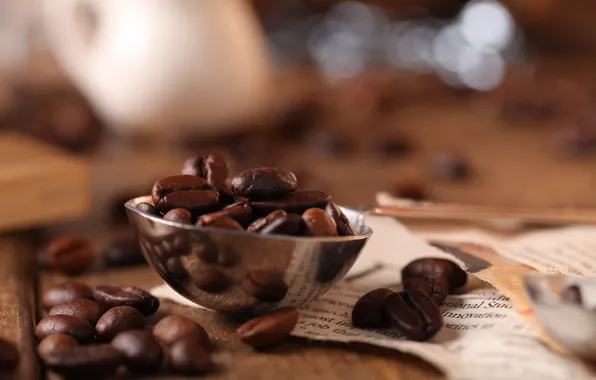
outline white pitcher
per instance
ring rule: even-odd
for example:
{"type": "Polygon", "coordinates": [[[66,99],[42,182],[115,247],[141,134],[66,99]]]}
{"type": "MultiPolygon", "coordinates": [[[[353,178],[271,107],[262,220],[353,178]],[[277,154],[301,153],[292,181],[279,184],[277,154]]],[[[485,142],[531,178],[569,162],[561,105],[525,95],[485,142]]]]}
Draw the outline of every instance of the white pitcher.
{"type": "Polygon", "coordinates": [[[43,0],[43,17],[49,43],[63,69],[85,94],[103,117],[113,125],[130,130],[145,128],[194,128],[210,133],[224,125],[246,125],[239,121],[262,109],[266,102],[269,66],[265,42],[253,12],[246,0],[43,0]]]}

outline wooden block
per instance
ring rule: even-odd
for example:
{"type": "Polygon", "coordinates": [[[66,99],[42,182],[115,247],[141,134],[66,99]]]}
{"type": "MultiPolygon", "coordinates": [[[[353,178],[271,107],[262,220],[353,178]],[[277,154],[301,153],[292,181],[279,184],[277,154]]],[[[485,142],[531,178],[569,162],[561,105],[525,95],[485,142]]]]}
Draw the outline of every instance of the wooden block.
{"type": "Polygon", "coordinates": [[[11,230],[39,225],[83,216],[89,210],[90,202],[89,169],[82,160],[69,155],[54,148],[14,133],[2,132],[0,136],[0,230],[11,230]]]}

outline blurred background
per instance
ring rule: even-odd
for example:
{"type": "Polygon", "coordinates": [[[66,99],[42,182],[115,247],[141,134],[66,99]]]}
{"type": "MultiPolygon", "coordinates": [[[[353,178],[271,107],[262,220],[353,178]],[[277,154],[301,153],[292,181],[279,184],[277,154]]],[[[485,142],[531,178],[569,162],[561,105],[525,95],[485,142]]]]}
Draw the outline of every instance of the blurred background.
{"type": "MultiPolygon", "coordinates": [[[[92,166],[93,223],[126,224],[123,201],[149,192],[153,182],[166,175],[179,172],[184,159],[191,154],[219,151],[228,154],[236,171],[262,165],[282,166],[296,171],[301,187],[329,191],[340,204],[373,203],[378,190],[413,199],[481,204],[596,205],[596,109],[596,23],[592,22],[596,4],[586,0],[379,0],[357,1],[321,0],[204,0],[222,4],[246,2],[246,7],[222,10],[214,24],[200,31],[209,48],[186,51],[191,63],[175,67],[218,74],[208,87],[185,87],[184,76],[177,79],[183,93],[169,98],[189,109],[202,108],[202,114],[175,119],[187,111],[146,105],[147,120],[127,120],[111,110],[133,98],[149,99],[150,87],[126,93],[124,83],[129,79],[99,53],[89,58],[99,66],[93,75],[68,62],[63,44],[71,44],[51,27],[53,15],[43,15],[43,1],[0,0],[0,127],[31,136],[79,156],[92,166]],[[237,17],[239,12],[257,26],[253,45],[238,40],[250,27],[237,17]],[[266,65],[254,58],[252,49],[263,45],[266,65]],[[262,96],[253,109],[238,104],[262,96]],[[107,79],[89,81],[90,75],[107,79]],[[99,82],[111,84],[101,91],[99,82]],[[222,26],[225,33],[210,30],[222,26]]],[[[96,45],[121,44],[130,56],[130,69],[143,74],[141,82],[147,82],[179,56],[163,48],[181,41],[192,46],[183,30],[160,40],[163,30],[172,31],[175,24],[146,22],[146,14],[131,7],[114,11],[127,28],[119,28],[114,14],[96,9],[86,21],[103,38],[96,45]],[[153,49],[159,60],[143,53],[143,48],[153,49]]],[[[178,0],[162,7],[184,7],[184,1],[178,0]]],[[[177,92],[167,85],[163,95],[177,92]]]]}

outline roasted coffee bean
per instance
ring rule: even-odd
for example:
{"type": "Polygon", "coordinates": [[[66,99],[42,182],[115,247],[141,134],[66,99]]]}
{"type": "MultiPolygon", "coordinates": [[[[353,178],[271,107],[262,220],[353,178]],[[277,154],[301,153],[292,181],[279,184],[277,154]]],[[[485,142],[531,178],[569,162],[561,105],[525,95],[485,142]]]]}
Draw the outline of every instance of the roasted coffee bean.
{"type": "Polygon", "coordinates": [[[280,209],[289,213],[301,214],[309,208],[325,208],[331,200],[331,196],[326,193],[318,191],[298,191],[280,199],[257,201],[251,203],[252,209],[255,217],[262,217],[268,215],[274,211],[280,209]]]}
{"type": "Polygon", "coordinates": [[[69,379],[98,379],[113,376],[120,365],[124,364],[125,356],[109,344],[93,344],[71,347],[55,351],[44,358],[44,363],[48,368],[69,379]]]}
{"type": "Polygon", "coordinates": [[[202,227],[216,228],[221,229],[237,231],[244,231],[244,229],[238,222],[231,218],[225,216],[219,215],[214,215],[210,214],[209,216],[204,216],[199,219],[196,224],[197,226],[202,227]]]}
{"type": "Polygon", "coordinates": [[[562,301],[566,303],[573,304],[581,306],[583,305],[583,302],[581,293],[580,288],[576,285],[571,285],[567,287],[566,287],[562,293],[561,296],[562,301]]]}
{"type": "Polygon", "coordinates": [[[353,236],[356,234],[353,230],[347,217],[343,213],[337,204],[333,202],[330,202],[325,209],[328,214],[332,217],[335,222],[337,226],[337,232],[339,236],[353,236]]]}
{"type": "Polygon", "coordinates": [[[170,346],[177,341],[185,337],[191,336],[199,340],[203,346],[208,347],[210,343],[209,338],[204,328],[193,320],[180,315],[170,315],[159,321],[153,328],[153,334],[159,343],[165,346],[170,346]]]}
{"type": "Polygon", "coordinates": [[[92,341],[94,337],[94,330],[92,326],[84,320],[75,316],[65,315],[53,315],[43,318],[37,325],[35,331],[36,337],[41,340],[48,336],[61,333],[69,335],[82,344],[92,341]]]}
{"type": "Polygon", "coordinates": [[[134,235],[131,235],[115,240],[103,250],[102,254],[104,261],[107,265],[116,267],[119,266],[129,266],[142,264],[146,263],[138,241],[134,235]]]}
{"type": "Polygon", "coordinates": [[[267,348],[281,343],[288,338],[297,323],[299,315],[298,311],[294,308],[283,308],[274,311],[266,315],[252,319],[239,327],[235,332],[241,341],[255,348],[267,348]]]}
{"type": "Polygon", "coordinates": [[[424,201],[430,199],[426,186],[420,181],[409,179],[411,180],[400,180],[396,182],[391,190],[391,194],[397,198],[408,199],[416,201],[424,201]]]}
{"type": "Polygon", "coordinates": [[[304,230],[304,226],[302,218],[297,214],[286,214],[273,220],[261,230],[260,234],[271,235],[283,235],[298,236],[303,234],[304,230]]]}
{"type": "Polygon", "coordinates": [[[92,247],[87,240],[74,236],[62,236],[50,242],[46,247],[44,252],[45,261],[51,269],[67,274],[75,274],[80,273],[90,268],[93,263],[95,255],[92,247]]]}
{"type": "Polygon", "coordinates": [[[433,158],[432,167],[435,175],[438,179],[451,181],[456,180],[461,180],[470,176],[470,169],[466,161],[460,156],[453,154],[441,154],[433,158]]]}
{"type": "Polygon", "coordinates": [[[209,184],[217,188],[225,185],[229,175],[229,169],[225,157],[220,154],[214,153],[206,155],[190,157],[184,164],[182,174],[198,176],[207,180],[209,184]]]}
{"type": "Polygon", "coordinates": [[[287,284],[284,282],[282,273],[264,270],[255,270],[250,272],[243,278],[242,283],[243,288],[253,297],[262,301],[269,302],[277,302],[282,300],[286,295],[288,288],[287,284]]]}
{"type": "Polygon", "coordinates": [[[181,260],[180,257],[172,257],[167,260],[165,267],[169,274],[171,274],[177,281],[182,282],[186,280],[189,274],[181,260]]]}
{"type": "Polygon", "coordinates": [[[163,352],[161,347],[149,330],[130,330],[122,332],[115,337],[111,342],[112,347],[121,352],[126,358],[125,363],[127,367],[131,372],[140,373],[152,373],[156,371],[161,367],[162,363],[163,352]]]}
{"type": "Polygon", "coordinates": [[[395,293],[388,289],[380,288],[369,292],[360,297],[354,306],[351,317],[353,325],[360,328],[389,328],[391,325],[391,321],[384,308],[385,300],[391,295],[395,293]]]}
{"type": "Polygon", "coordinates": [[[449,292],[449,284],[446,278],[442,277],[418,277],[414,276],[404,278],[403,283],[404,290],[418,290],[427,295],[439,306],[443,304],[449,292]]]}
{"type": "Polygon", "coordinates": [[[123,331],[143,328],[145,323],[145,317],[136,309],[129,306],[118,306],[110,309],[103,314],[95,326],[95,331],[98,341],[109,342],[117,335],[123,331]]]}
{"type": "Polygon", "coordinates": [[[18,351],[15,345],[7,340],[0,337],[0,372],[13,370],[17,365],[19,361],[20,356],[18,351]]]}
{"type": "Polygon", "coordinates": [[[192,215],[190,211],[182,208],[177,208],[169,211],[163,216],[163,219],[169,221],[177,223],[186,224],[190,224],[192,219],[192,215]]]}
{"type": "Polygon", "coordinates": [[[192,336],[188,336],[178,340],[171,345],[168,351],[168,361],[173,372],[187,375],[200,374],[207,372],[212,366],[212,364],[208,350],[205,348],[200,340],[192,336]]]}
{"type": "Polygon", "coordinates": [[[149,293],[136,287],[130,286],[100,286],[96,287],[93,293],[95,301],[105,308],[107,309],[119,306],[130,306],[140,311],[143,315],[148,316],[154,314],[159,307],[160,303],[158,299],[149,293]]]}
{"type": "Polygon", "coordinates": [[[75,339],[68,335],[64,334],[53,334],[43,339],[39,344],[37,348],[38,355],[43,359],[49,355],[59,350],[76,346],[79,344],[75,339]]]}
{"type": "Polygon", "coordinates": [[[412,290],[393,294],[387,297],[385,301],[385,310],[393,325],[405,336],[410,339],[418,341],[423,341],[431,339],[440,329],[442,325],[442,315],[440,309],[427,295],[420,291],[416,290],[412,290]]]}
{"type": "Polygon", "coordinates": [[[221,210],[213,213],[203,215],[199,218],[199,222],[202,220],[210,220],[214,218],[224,217],[228,217],[235,220],[243,227],[247,227],[252,221],[252,210],[248,202],[238,202],[233,204],[232,204],[225,207],[221,210]]]}
{"type": "Polygon", "coordinates": [[[65,282],[54,286],[47,290],[44,294],[41,301],[41,307],[47,311],[53,307],[61,303],[77,299],[93,299],[93,292],[92,288],[84,284],[73,282],[65,282]]]}
{"type": "Polygon", "coordinates": [[[219,251],[218,247],[213,241],[206,237],[202,236],[199,240],[196,241],[195,248],[196,255],[202,260],[207,263],[212,264],[217,263],[219,251]]]}
{"type": "Polygon", "coordinates": [[[231,188],[234,194],[251,199],[267,199],[281,197],[286,195],[296,190],[298,186],[297,179],[293,173],[279,168],[258,168],[245,171],[235,176],[231,181],[231,188]]]}
{"type": "Polygon", "coordinates": [[[307,210],[301,215],[308,235],[311,236],[327,237],[332,236],[337,236],[337,226],[333,218],[324,210],[316,208],[312,208],[307,210]]]}
{"type": "Polygon", "coordinates": [[[455,263],[446,259],[434,258],[421,258],[413,261],[402,269],[402,280],[403,280],[409,277],[440,277],[448,279],[450,291],[452,291],[457,288],[464,286],[467,281],[467,273],[463,270],[455,263]]]}
{"type": "Polygon", "coordinates": [[[228,285],[228,280],[226,276],[222,271],[214,267],[210,267],[200,270],[191,273],[192,282],[194,283],[196,287],[206,292],[211,293],[216,293],[220,292],[225,289],[228,285]]]}
{"type": "Polygon", "coordinates": [[[136,206],[136,207],[142,212],[151,216],[160,217],[162,216],[158,209],[154,206],[148,203],[144,202],[140,203],[136,206]]]}
{"type": "Polygon", "coordinates": [[[286,211],[280,210],[276,210],[271,213],[265,217],[258,219],[253,222],[247,227],[247,231],[251,232],[260,233],[263,229],[269,225],[275,220],[283,217],[287,215],[286,211]]]}
{"type": "Polygon", "coordinates": [[[192,213],[198,215],[211,210],[219,202],[219,194],[206,180],[199,177],[188,175],[178,175],[164,178],[156,182],[152,190],[152,196],[153,202],[158,210],[165,213],[176,208],[183,208],[188,210],[192,213]]]}
{"type": "Polygon", "coordinates": [[[91,325],[95,325],[101,316],[102,315],[102,311],[99,305],[94,301],[83,299],[75,299],[77,300],[68,301],[55,306],[49,310],[49,315],[68,315],[80,318],[84,320],[91,325]]]}

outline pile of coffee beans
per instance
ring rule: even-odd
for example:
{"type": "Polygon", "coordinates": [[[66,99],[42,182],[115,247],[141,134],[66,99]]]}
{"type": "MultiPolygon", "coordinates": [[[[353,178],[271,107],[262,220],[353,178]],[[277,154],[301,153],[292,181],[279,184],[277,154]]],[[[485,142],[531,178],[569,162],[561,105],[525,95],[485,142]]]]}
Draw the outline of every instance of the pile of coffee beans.
{"type": "Polygon", "coordinates": [[[381,329],[395,327],[407,338],[418,341],[430,340],[440,329],[442,325],[442,315],[439,307],[443,304],[448,293],[465,285],[467,281],[467,273],[456,264],[446,259],[430,258],[425,258],[413,261],[402,269],[403,292],[394,292],[389,289],[382,288],[374,290],[363,295],[354,306],[352,313],[352,322],[355,327],[381,329]]]}
{"type": "Polygon", "coordinates": [[[279,168],[269,167],[261,167],[242,172],[230,179],[227,162],[221,154],[210,154],[189,158],[185,163],[181,175],[169,176],[156,182],[152,190],[152,204],[142,203],[137,206],[141,212],[172,222],[189,224],[193,223],[197,226],[265,234],[323,237],[342,236],[351,236],[355,234],[346,217],[328,194],[320,191],[298,191],[298,182],[294,173],[279,168]]]}

